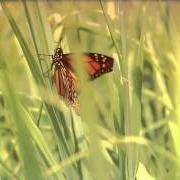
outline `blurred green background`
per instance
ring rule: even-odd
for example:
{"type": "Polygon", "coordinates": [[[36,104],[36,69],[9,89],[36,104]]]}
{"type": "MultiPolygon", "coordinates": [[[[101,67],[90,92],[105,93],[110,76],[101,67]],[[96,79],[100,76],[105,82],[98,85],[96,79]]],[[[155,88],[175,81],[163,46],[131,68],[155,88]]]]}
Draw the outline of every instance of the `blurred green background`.
{"type": "Polygon", "coordinates": [[[0,12],[0,151],[0,180],[13,179],[27,179],[31,180],[39,179],[86,180],[161,180],[180,180],[180,85],[180,42],[179,21],[180,3],[176,1],[100,1],[60,1],[1,1],[0,12]],[[79,54],[86,52],[100,53],[114,58],[113,72],[104,75],[92,81],[87,81],[79,56],[74,59],[77,63],[76,71],[80,84],[79,100],[80,104],[80,116],[57,94],[53,80],[53,71],[49,71],[51,66],[51,58],[40,54],[52,55],[61,42],[65,54],[71,52],[79,54]]]}

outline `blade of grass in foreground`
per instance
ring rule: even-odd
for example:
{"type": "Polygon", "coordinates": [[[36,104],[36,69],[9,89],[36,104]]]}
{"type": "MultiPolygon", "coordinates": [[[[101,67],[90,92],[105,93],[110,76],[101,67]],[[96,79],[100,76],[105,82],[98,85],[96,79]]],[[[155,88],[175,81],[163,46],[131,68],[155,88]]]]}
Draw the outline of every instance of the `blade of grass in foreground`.
{"type": "Polygon", "coordinates": [[[9,77],[9,73],[6,71],[2,71],[1,75],[1,79],[3,86],[3,93],[5,96],[5,98],[11,114],[10,115],[11,119],[13,119],[15,123],[17,130],[17,138],[19,143],[20,153],[23,162],[25,175],[26,179],[30,180],[37,179],[39,180],[42,179],[42,173],[40,167],[40,165],[37,158],[36,153],[35,147],[32,141],[30,133],[28,128],[26,124],[25,123],[24,118],[27,118],[25,114],[25,110],[23,106],[21,105],[19,100],[17,96],[14,91],[14,88],[11,81],[11,77],[9,77]]]}
{"type": "Polygon", "coordinates": [[[27,61],[27,62],[29,66],[33,76],[36,81],[39,85],[43,85],[44,84],[44,80],[43,80],[41,72],[37,63],[31,52],[20,31],[16,24],[15,20],[14,20],[9,11],[4,2],[1,2],[2,7],[6,16],[7,17],[12,28],[20,44],[27,61]]]}
{"type": "MultiPolygon", "coordinates": [[[[121,42],[121,54],[118,45],[115,38],[114,32],[112,28],[112,23],[105,10],[103,4],[101,0],[99,0],[102,11],[103,11],[104,19],[107,25],[111,38],[114,47],[118,56],[118,58],[120,66],[120,71],[116,71],[116,85],[118,89],[119,101],[119,110],[120,114],[116,115],[119,118],[115,119],[114,120],[115,127],[118,134],[122,134],[125,135],[128,128],[127,127],[127,123],[125,123],[129,121],[129,87],[127,83],[122,83],[122,78],[124,78],[128,81],[128,71],[127,50],[127,37],[125,29],[124,17],[122,12],[117,12],[120,13],[121,23],[121,32],[120,36],[121,42]]],[[[131,174],[128,178],[128,174],[129,170],[126,165],[126,162],[128,155],[126,151],[123,151],[117,147],[118,165],[121,172],[120,177],[122,179],[130,178],[131,179],[134,175],[131,174]]],[[[130,170],[134,171],[134,167],[130,170]]]]}

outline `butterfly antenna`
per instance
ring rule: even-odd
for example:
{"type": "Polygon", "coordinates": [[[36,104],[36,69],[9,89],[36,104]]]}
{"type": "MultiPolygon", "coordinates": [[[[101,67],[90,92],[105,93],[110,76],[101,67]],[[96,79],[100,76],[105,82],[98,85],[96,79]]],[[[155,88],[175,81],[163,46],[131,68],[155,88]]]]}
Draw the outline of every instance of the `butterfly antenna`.
{"type": "Polygon", "coordinates": [[[47,56],[51,57],[53,55],[42,54],[38,54],[39,56],[43,55],[41,56],[47,56]]]}

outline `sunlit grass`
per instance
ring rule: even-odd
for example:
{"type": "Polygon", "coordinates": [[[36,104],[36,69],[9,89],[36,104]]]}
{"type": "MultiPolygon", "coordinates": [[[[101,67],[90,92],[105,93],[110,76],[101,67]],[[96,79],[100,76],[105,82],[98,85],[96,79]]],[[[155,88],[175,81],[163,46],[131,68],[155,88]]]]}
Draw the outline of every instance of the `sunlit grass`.
{"type": "Polygon", "coordinates": [[[107,2],[99,0],[86,2],[76,1],[58,1],[48,2],[42,1],[5,2],[1,2],[0,23],[4,27],[1,31],[0,42],[0,161],[0,179],[67,179],[74,180],[99,179],[108,180],[112,179],[133,180],[163,180],[168,179],[179,180],[180,151],[179,114],[180,67],[179,62],[179,31],[171,9],[168,3],[157,3],[143,2],[129,3],[114,1],[107,2]],[[79,82],[79,90],[80,116],[58,96],[53,81],[51,67],[51,58],[43,55],[49,55],[54,53],[54,49],[61,44],[65,53],[74,52],[75,69],[79,82]],[[101,53],[113,57],[115,61],[113,71],[93,81],[88,81],[81,55],[82,52],[90,52],[101,53]],[[152,8],[156,8],[158,13],[154,16],[150,13],[152,8]]]}

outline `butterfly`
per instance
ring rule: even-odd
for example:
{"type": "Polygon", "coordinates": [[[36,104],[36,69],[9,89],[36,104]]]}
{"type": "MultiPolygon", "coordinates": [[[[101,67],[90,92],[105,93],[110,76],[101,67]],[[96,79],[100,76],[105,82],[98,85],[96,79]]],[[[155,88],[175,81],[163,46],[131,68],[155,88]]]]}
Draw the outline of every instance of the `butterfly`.
{"type": "MultiPolygon", "coordinates": [[[[78,86],[78,80],[75,74],[75,72],[73,66],[74,61],[72,53],[66,54],[64,54],[62,48],[57,48],[52,56],[51,55],[52,60],[51,69],[53,69],[54,73],[53,77],[58,94],[64,98],[66,102],[76,109],[78,108],[79,104],[77,92],[78,86]]],[[[85,66],[86,69],[90,80],[93,80],[104,74],[112,71],[113,69],[113,63],[114,59],[105,55],[100,54],[96,53],[83,53],[82,58],[84,60],[85,66]]]]}

